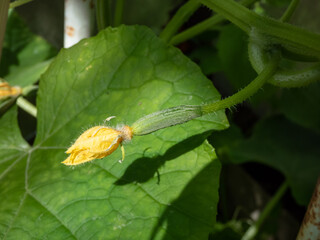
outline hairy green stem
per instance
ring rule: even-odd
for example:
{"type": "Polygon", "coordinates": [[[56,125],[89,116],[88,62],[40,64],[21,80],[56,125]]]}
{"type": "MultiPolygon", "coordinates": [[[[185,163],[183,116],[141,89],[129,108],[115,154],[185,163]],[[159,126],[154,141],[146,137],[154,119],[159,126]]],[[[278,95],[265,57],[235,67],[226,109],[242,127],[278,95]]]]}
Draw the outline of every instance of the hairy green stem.
{"type": "MultiPolygon", "coordinates": [[[[310,67],[300,70],[293,70],[279,69],[274,75],[268,82],[274,85],[281,87],[298,87],[305,86],[315,81],[320,80],[320,62],[310,67]]],[[[259,33],[259,31],[252,30],[250,33],[250,38],[248,48],[249,58],[252,66],[258,74],[265,68],[268,61],[267,50],[270,46],[265,46],[265,43],[261,40],[264,36],[259,33]]],[[[298,4],[298,0],[292,0],[290,4],[285,12],[281,18],[282,21],[288,21],[298,4]]],[[[305,58],[300,55],[293,55],[293,57],[296,57],[298,61],[305,60],[316,60],[305,58]]],[[[291,53],[284,50],[286,49],[282,49],[282,53],[286,54],[291,53]]]]}
{"type": "Polygon", "coordinates": [[[320,58],[320,35],[280,21],[259,15],[251,11],[240,4],[232,0],[200,0],[202,3],[223,16],[242,29],[249,34],[252,29],[255,29],[265,36],[264,40],[267,44],[272,45],[278,44],[290,51],[300,54],[320,58]]]}
{"type": "Polygon", "coordinates": [[[270,60],[263,71],[249,84],[244,88],[235,94],[222,100],[210,104],[204,105],[202,106],[202,110],[203,114],[207,114],[212,112],[219,111],[217,110],[228,108],[242,102],[246,99],[250,97],[262,87],[266,81],[272,77],[275,72],[276,72],[279,59],[279,57],[278,56],[276,60],[270,60]]]}
{"type": "Polygon", "coordinates": [[[266,67],[257,78],[254,79],[251,83],[241,90],[235,94],[225,99],[215,102],[209,104],[201,105],[184,105],[162,110],[148,115],[141,118],[131,125],[132,129],[134,135],[144,135],[161,129],[180,124],[187,122],[191,120],[216,111],[234,106],[235,105],[242,102],[246,99],[250,97],[261,88],[266,81],[276,72],[278,62],[280,57],[277,53],[276,56],[270,60],[266,67]]]}
{"type": "MultiPolygon", "coordinates": [[[[199,23],[172,37],[171,41],[170,39],[170,44],[175,45],[176,45],[187,40],[192,38],[202,33],[208,29],[224,21],[225,19],[222,15],[218,14],[215,15],[199,23]]],[[[243,1],[238,2],[244,6],[249,6],[258,0],[241,0],[243,1]]]]}
{"type": "Polygon", "coordinates": [[[3,44],[5,33],[6,26],[8,15],[9,3],[11,2],[8,0],[4,0],[0,5],[0,60],[1,62],[1,58],[2,52],[3,44]]]}
{"type": "MultiPolygon", "coordinates": [[[[320,62],[310,67],[300,70],[287,70],[279,68],[275,74],[268,80],[268,83],[280,87],[284,87],[288,88],[305,86],[313,82],[320,80],[320,62]]],[[[260,37],[255,35],[257,34],[253,32],[250,34],[250,38],[248,46],[248,53],[251,64],[255,71],[259,73],[264,69],[269,60],[267,53],[264,48],[264,46],[261,46],[257,40],[260,37]]]]}
{"type": "Polygon", "coordinates": [[[299,53],[297,53],[290,51],[286,50],[288,49],[282,48],[282,55],[283,57],[294,61],[305,62],[319,62],[319,59],[317,57],[308,55],[304,55],[299,53]]]}
{"type": "Polygon", "coordinates": [[[161,32],[160,36],[165,42],[169,42],[172,37],[178,30],[181,26],[194,12],[201,5],[198,0],[190,0],[180,8],[173,17],[170,22],[166,25],[165,29],[161,32]]]}
{"type": "Polygon", "coordinates": [[[10,4],[10,8],[13,8],[18,7],[25,4],[30,2],[34,0],[18,0],[20,1],[15,1],[11,3],[10,4]]]}
{"type": "Polygon", "coordinates": [[[117,0],[116,3],[114,19],[114,24],[112,24],[116,27],[119,26],[122,22],[123,12],[124,4],[124,0],[117,0]]]}
{"type": "Polygon", "coordinates": [[[219,1],[221,0],[200,0],[201,4],[202,3],[214,11],[218,14],[220,14],[230,21],[236,25],[244,31],[248,33],[250,31],[252,24],[255,20],[251,14],[249,14],[252,12],[243,6],[231,0],[232,1],[225,0],[219,1]]]}
{"type": "Polygon", "coordinates": [[[285,70],[279,70],[268,82],[273,85],[280,87],[292,88],[297,87],[301,87],[309,85],[309,84],[320,80],[320,63],[319,63],[310,67],[300,70],[291,70],[293,71],[285,70]]]}
{"type": "Polygon", "coordinates": [[[37,116],[37,111],[36,107],[27,100],[21,96],[19,97],[18,97],[17,101],[17,105],[22,109],[31,115],[36,118],[37,116]]]}
{"type": "Polygon", "coordinates": [[[275,194],[267,204],[260,215],[258,220],[252,225],[251,225],[242,238],[242,240],[250,240],[254,239],[261,228],[262,225],[267,218],[283,196],[288,188],[288,183],[286,180],[280,187],[275,194]]]}

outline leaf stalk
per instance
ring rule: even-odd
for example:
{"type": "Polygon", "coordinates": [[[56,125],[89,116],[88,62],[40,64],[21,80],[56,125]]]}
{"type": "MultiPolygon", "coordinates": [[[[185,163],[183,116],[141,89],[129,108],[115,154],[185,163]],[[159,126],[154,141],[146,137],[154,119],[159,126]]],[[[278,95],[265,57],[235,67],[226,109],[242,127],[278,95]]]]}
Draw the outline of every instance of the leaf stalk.
{"type": "Polygon", "coordinates": [[[27,100],[21,96],[19,97],[18,97],[17,101],[17,105],[22,109],[31,115],[36,118],[37,116],[37,111],[36,107],[27,100]]]}

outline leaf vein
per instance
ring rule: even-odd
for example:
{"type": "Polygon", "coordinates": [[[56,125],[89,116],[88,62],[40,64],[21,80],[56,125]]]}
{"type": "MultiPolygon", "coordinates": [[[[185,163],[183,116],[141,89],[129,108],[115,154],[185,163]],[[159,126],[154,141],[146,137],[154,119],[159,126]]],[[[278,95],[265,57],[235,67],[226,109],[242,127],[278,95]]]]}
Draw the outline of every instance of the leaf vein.
{"type": "Polygon", "coordinates": [[[73,239],[77,239],[77,238],[74,234],[71,229],[70,230],[64,222],[63,224],[63,221],[56,215],[50,210],[49,209],[45,204],[40,201],[41,200],[37,198],[32,192],[29,191],[25,192],[43,207],[43,208],[47,210],[47,212],[51,214],[65,229],[69,231],[69,233],[75,238],[73,239]]]}

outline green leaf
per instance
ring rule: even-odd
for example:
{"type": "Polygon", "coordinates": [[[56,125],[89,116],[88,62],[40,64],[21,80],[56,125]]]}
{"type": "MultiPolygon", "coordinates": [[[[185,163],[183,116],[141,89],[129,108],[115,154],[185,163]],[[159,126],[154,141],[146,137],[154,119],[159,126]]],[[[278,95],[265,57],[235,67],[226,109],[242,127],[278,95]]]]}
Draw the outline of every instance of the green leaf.
{"type": "Polygon", "coordinates": [[[315,82],[305,87],[299,88],[279,88],[270,85],[266,85],[263,87],[263,91],[261,91],[250,99],[250,103],[253,105],[255,112],[259,113],[259,114],[263,113],[265,116],[280,113],[286,116],[288,119],[296,124],[314,131],[320,134],[320,108],[318,107],[320,103],[320,97],[319,93],[320,89],[320,82],[315,82]]]}
{"type": "Polygon", "coordinates": [[[0,102],[0,116],[1,116],[15,103],[16,99],[17,98],[8,98],[4,99],[1,99],[0,102]]]}
{"type": "Polygon", "coordinates": [[[233,141],[232,134],[225,135],[224,133],[215,134],[215,137],[219,139],[221,134],[226,144],[221,144],[222,140],[217,142],[221,145],[217,148],[218,155],[223,156],[234,163],[242,163],[250,161],[256,161],[273,167],[283,173],[289,182],[293,195],[298,203],[306,206],[309,202],[319,174],[320,165],[319,158],[320,154],[319,141],[319,135],[311,131],[294,124],[282,117],[278,116],[259,122],[255,128],[252,136],[248,139],[240,139],[238,136],[236,141],[233,141]]]}
{"type": "Polygon", "coordinates": [[[25,87],[33,84],[39,80],[41,74],[45,72],[52,60],[53,59],[48,59],[56,55],[56,51],[50,44],[40,37],[36,36],[33,36],[29,43],[17,54],[17,58],[19,63],[17,66],[15,65],[10,66],[9,73],[5,78],[11,85],[17,85],[23,87],[25,87]]]}
{"type": "Polygon", "coordinates": [[[35,82],[39,80],[40,76],[48,67],[51,61],[48,59],[53,57],[57,52],[49,43],[42,38],[33,34],[19,17],[15,11],[11,11],[9,16],[4,47],[6,61],[0,67],[0,71],[2,70],[5,76],[5,80],[9,82],[12,85],[16,85],[23,87],[34,84],[35,82]]]}
{"type": "MultiPolygon", "coordinates": [[[[42,62],[50,58],[57,53],[55,49],[45,40],[39,36],[33,35],[32,39],[30,41],[18,54],[19,66],[25,66],[23,67],[31,66],[37,63],[42,62]]],[[[16,69],[14,67],[10,69],[11,72],[16,69]]]]}
{"type": "Polygon", "coordinates": [[[26,195],[24,187],[24,180],[19,176],[24,176],[24,172],[26,165],[26,161],[28,154],[29,146],[23,139],[20,134],[17,122],[17,108],[14,106],[4,115],[0,119],[0,191],[1,201],[0,208],[0,238],[3,238],[8,230],[12,228],[12,224],[14,220],[14,216],[19,211],[22,198],[26,195]]]}
{"type": "Polygon", "coordinates": [[[7,81],[13,86],[17,86],[24,87],[29,86],[37,82],[42,74],[44,73],[52,61],[52,59],[49,60],[37,63],[31,66],[27,66],[25,67],[23,66],[14,68],[14,69],[11,74],[7,75],[5,79],[7,81]]]}
{"type": "Polygon", "coordinates": [[[31,32],[23,21],[19,16],[16,11],[10,10],[9,11],[8,20],[7,22],[5,36],[4,40],[3,47],[8,49],[13,52],[18,52],[25,47],[33,36],[31,32]]]}
{"type": "Polygon", "coordinates": [[[0,76],[6,76],[9,72],[9,67],[14,64],[18,64],[17,53],[26,46],[32,37],[32,34],[20,18],[16,12],[11,10],[9,12],[5,35],[2,52],[2,59],[6,59],[6,61],[1,61],[0,68],[0,76]]]}
{"type": "Polygon", "coordinates": [[[320,133],[320,110],[319,106],[320,102],[320,97],[319,93],[320,89],[320,83],[318,82],[305,87],[297,89],[284,89],[281,98],[279,102],[278,100],[279,109],[287,118],[296,123],[304,127],[312,129],[319,133],[320,133]]]}
{"type": "Polygon", "coordinates": [[[122,26],[118,28],[108,28],[95,37],[84,40],[70,49],[62,50],[41,79],[37,101],[38,115],[38,129],[34,147],[29,152],[29,157],[19,160],[19,169],[7,170],[13,178],[4,178],[0,183],[0,195],[2,196],[11,189],[10,197],[20,204],[16,205],[4,204],[4,199],[0,198],[2,235],[14,239],[44,238],[67,239],[151,239],[207,239],[215,221],[218,192],[220,166],[213,149],[205,140],[212,129],[224,129],[229,125],[223,111],[184,124],[161,130],[149,135],[133,138],[132,142],[125,145],[126,157],[122,165],[118,162],[121,154],[119,149],[109,156],[75,168],[66,167],[61,163],[67,156],[64,152],[70,144],[84,129],[102,122],[107,116],[117,116],[110,124],[114,125],[122,123],[130,124],[143,115],[162,109],[182,104],[197,104],[220,99],[219,94],[212,85],[201,73],[200,69],[176,49],[165,44],[145,27],[130,27],[122,26]]]}

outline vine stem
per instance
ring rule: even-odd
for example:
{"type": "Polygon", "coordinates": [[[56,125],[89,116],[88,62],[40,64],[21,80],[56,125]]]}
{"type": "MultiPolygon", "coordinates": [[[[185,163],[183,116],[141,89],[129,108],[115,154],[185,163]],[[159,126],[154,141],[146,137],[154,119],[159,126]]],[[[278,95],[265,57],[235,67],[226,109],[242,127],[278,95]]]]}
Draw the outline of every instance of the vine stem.
{"type": "MultiPolygon", "coordinates": [[[[202,33],[211,27],[220,23],[224,21],[225,19],[222,15],[218,14],[215,15],[195,25],[172,37],[169,44],[176,45],[187,40],[192,38],[202,33]]],[[[241,0],[243,1],[238,2],[244,6],[249,6],[258,0],[241,0]]]]}
{"type": "MultiPolygon", "coordinates": [[[[319,80],[320,72],[320,63],[299,70],[291,69],[290,70],[284,69],[279,69],[274,75],[268,82],[273,85],[281,87],[297,87],[306,86],[306,85],[319,80]]],[[[269,47],[265,45],[261,39],[265,38],[265,36],[260,34],[258,30],[252,30],[250,33],[249,43],[248,47],[249,59],[253,68],[258,72],[262,71],[265,65],[268,60],[267,50],[265,50],[269,47]]],[[[288,21],[294,12],[299,2],[298,0],[292,0],[284,13],[280,19],[280,21],[284,22],[288,21]]],[[[314,61],[311,59],[306,58],[302,55],[293,54],[289,52],[282,48],[282,55],[292,60],[304,61],[314,61]]]]}
{"type": "Polygon", "coordinates": [[[288,188],[288,181],[285,181],[279,188],[275,194],[267,204],[260,215],[258,220],[252,225],[249,228],[244,235],[241,240],[253,240],[259,231],[262,225],[266,219],[270,214],[274,208],[278,203],[285,193],[288,188]]]}
{"type": "Polygon", "coordinates": [[[210,104],[204,105],[202,107],[202,114],[206,114],[230,107],[242,102],[246,99],[250,97],[262,87],[266,81],[272,77],[275,72],[276,72],[279,60],[279,56],[278,58],[274,60],[270,60],[269,62],[262,72],[249,84],[244,88],[235,94],[222,100],[210,104]]]}
{"type": "Polygon", "coordinates": [[[105,28],[110,25],[111,25],[112,20],[111,19],[111,14],[110,1],[108,0],[97,0],[95,6],[96,13],[96,17],[97,27],[99,31],[105,28]]]}
{"type": "Polygon", "coordinates": [[[289,21],[289,20],[293,14],[296,8],[299,3],[299,0],[292,0],[289,5],[284,14],[281,16],[280,21],[285,22],[289,21]]]}
{"type": "Polygon", "coordinates": [[[117,27],[118,26],[122,23],[124,6],[125,0],[119,0],[115,1],[115,7],[114,9],[112,5],[112,1],[108,0],[96,0],[96,6],[95,4],[96,14],[96,18],[97,26],[99,31],[109,26],[117,27]]]}
{"type": "Polygon", "coordinates": [[[201,4],[198,0],[190,0],[180,8],[179,9],[168,24],[166,25],[165,29],[161,32],[160,36],[165,42],[169,42],[172,37],[178,30],[185,21],[199,8],[201,4]]]}
{"type": "Polygon", "coordinates": [[[201,0],[199,1],[214,11],[220,14],[239,27],[249,35],[252,29],[257,29],[262,34],[266,36],[264,40],[269,44],[280,45],[290,51],[299,54],[317,58],[320,59],[320,47],[319,43],[320,39],[320,35],[303,29],[268,17],[261,16],[246,8],[237,2],[232,0],[201,0]]]}
{"type": "Polygon", "coordinates": [[[187,122],[191,120],[216,111],[234,106],[235,105],[242,102],[246,99],[250,97],[261,88],[266,81],[273,76],[277,69],[278,64],[280,57],[280,53],[276,52],[275,56],[268,62],[265,68],[251,83],[241,90],[235,94],[225,99],[215,102],[209,104],[201,105],[183,105],[162,110],[145,116],[139,119],[132,124],[131,128],[134,135],[145,135],[158,130],[187,122]]]}
{"type": "Polygon", "coordinates": [[[22,109],[31,115],[36,118],[37,116],[37,111],[36,107],[27,100],[21,96],[19,97],[18,97],[17,101],[17,105],[22,109]]]}
{"type": "Polygon", "coordinates": [[[123,11],[124,5],[124,0],[117,0],[116,3],[115,9],[114,24],[115,27],[119,26],[122,22],[123,11]]]}

